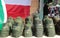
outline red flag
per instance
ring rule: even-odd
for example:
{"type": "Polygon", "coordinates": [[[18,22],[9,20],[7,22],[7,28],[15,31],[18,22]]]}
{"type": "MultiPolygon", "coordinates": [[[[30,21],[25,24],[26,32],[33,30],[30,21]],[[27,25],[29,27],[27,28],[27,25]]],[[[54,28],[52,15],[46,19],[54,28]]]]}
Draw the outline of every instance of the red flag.
{"type": "Polygon", "coordinates": [[[7,16],[10,17],[10,16],[14,18],[18,17],[19,16],[23,18],[24,19],[30,15],[30,10],[31,0],[12,0],[8,1],[10,0],[5,0],[7,12],[7,16]]]}

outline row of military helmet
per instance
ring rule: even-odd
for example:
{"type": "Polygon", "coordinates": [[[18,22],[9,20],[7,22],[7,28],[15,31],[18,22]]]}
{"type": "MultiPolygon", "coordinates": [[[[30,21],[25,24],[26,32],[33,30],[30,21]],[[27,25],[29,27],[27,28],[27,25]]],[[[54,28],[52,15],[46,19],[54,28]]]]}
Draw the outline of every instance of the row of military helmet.
{"type": "Polygon", "coordinates": [[[50,37],[51,37],[55,36],[56,32],[55,31],[55,27],[52,19],[47,16],[46,15],[44,19],[42,23],[42,20],[40,20],[39,15],[38,13],[37,13],[33,15],[33,21],[30,16],[26,19],[26,23],[24,23],[22,19],[19,17],[17,17],[14,21],[11,17],[9,18],[8,19],[8,20],[6,24],[4,24],[3,28],[0,32],[0,37],[5,37],[9,36],[9,34],[13,36],[14,37],[18,37],[24,35],[22,36],[29,37],[36,36],[37,37],[41,37],[45,34],[50,37]],[[43,24],[43,22],[44,22],[44,23],[43,24]]]}

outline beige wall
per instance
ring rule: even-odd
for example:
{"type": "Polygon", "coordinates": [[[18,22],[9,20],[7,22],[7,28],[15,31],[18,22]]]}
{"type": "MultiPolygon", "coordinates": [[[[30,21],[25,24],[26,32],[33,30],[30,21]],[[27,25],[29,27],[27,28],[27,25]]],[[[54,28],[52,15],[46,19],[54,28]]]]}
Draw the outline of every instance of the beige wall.
{"type": "Polygon", "coordinates": [[[38,8],[38,0],[32,0],[31,3],[30,14],[34,13],[38,8]]]}

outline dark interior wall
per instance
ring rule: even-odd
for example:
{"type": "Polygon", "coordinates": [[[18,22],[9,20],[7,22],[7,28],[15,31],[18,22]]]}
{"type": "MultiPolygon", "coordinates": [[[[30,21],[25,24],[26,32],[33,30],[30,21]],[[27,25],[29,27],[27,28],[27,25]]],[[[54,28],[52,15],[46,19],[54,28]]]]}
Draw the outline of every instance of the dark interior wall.
{"type": "Polygon", "coordinates": [[[49,6],[47,4],[52,2],[52,0],[45,0],[47,1],[44,5],[44,17],[46,14],[47,16],[49,12],[48,8],[49,6]]]}
{"type": "Polygon", "coordinates": [[[52,0],[48,0],[48,3],[52,2],[52,0]]]}
{"type": "Polygon", "coordinates": [[[49,3],[53,1],[54,0],[44,0],[44,3],[49,3]]]}

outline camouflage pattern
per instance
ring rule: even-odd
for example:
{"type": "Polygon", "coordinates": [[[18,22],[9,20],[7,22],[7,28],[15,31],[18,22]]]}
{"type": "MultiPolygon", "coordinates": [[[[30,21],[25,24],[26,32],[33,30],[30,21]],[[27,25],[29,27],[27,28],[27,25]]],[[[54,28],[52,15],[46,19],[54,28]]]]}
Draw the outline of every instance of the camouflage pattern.
{"type": "Polygon", "coordinates": [[[31,37],[32,35],[32,28],[31,30],[32,25],[32,21],[30,15],[27,19],[25,28],[24,32],[24,36],[27,37],[31,37]]]}
{"type": "Polygon", "coordinates": [[[1,29],[1,33],[0,37],[5,37],[9,36],[9,23],[5,23],[2,30],[1,29]]]}
{"type": "Polygon", "coordinates": [[[9,17],[7,21],[8,22],[4,24],[3,27],[2,31],[0,31],[1,35],[1,37],[5,37],[9,35],[11,33],[13,22],[14,24],[14,21],[12,17],[9,17]],[[10,31],[10,29],[11,29],[11,30],[10,31]]]}
{"type": "Polygon", "coordinates": [[[50,18],[47,16],[45,16],[44,20],[46,27],[47,31],[46,29],[47,33],[47,34],[50,38],[51,37],[55,36],[55,28],[52,18],[50,18]]]}
{"type": "Polygon", "coordinates": [[[9,17],[7,21],[8,24],[9,22],[9,28],[13,29],[12,28],[12,26],[14,23],[14,19],[11,17],[9,17]]]}
{"type": "Polygon", "coordinates": [[[36,25],[36,33],[37,37],[42,37],[43,35],[43,25],[41,21],[40,22],[40,18],[39,21],[37,18],[36,22],[37,20],[36,25]]]}
{"type": "Polygon", "coordinates": [[[18,16],[15,20],[15,22],[12,29],[12,35],[13,37],[17,37],[22,36],[23,31],[24,27],[24,25],[23,20],[19,17],[18,16]]]}
{"type": "Polygon", "coordinates": [[[14,24],[14,19],[11,17],[9,17],[7,21],[8,22],[12,22],[10,23],[14,24]]]}
{"type": "Polygon", "coordinates": [[[42,19],[41,21],[37,12],[34,19],[36,21],[34,23],[36,27],[36,36],[38,37],[42,37],[43,35],[43,28],[42,19]]]}

